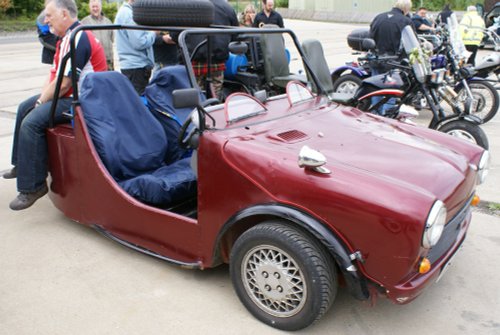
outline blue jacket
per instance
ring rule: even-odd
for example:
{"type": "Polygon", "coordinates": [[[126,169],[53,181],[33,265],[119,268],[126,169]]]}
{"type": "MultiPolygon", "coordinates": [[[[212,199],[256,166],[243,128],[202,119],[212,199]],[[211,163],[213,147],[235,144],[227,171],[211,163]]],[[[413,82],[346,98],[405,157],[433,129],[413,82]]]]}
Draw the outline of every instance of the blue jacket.
{"type": "MultiPolygon", "coordinates": [[[[116,46],[121,70],[122,69],[134,69],[154,66],[154,56],[152,46],[155,40],[155,33],[141,30],[118,30],[116,34],[116,46]]],[[[128,25],[137,25],[133,20],[133,14],[131,5],[128,3],[124,3],[117,13],[115,20],[115,24],[128,25]]]]}

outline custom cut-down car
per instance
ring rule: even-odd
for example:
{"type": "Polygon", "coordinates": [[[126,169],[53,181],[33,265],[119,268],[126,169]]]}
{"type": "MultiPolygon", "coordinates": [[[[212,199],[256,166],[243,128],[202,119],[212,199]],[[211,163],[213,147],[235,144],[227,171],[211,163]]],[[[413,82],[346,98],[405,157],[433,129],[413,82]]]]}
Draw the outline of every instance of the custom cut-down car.
{"type": "MultiPolygon", "coordinates": [[[[347,289],[355,299],[366,300],[382,295],[399,304],[408,303],[438,279],[464,241],[471,219],[471,206],[478,201],[475,188],[487,175],[488,152],[473,144],[433,130],[368,114],[330,101],[304,57],[303,63],[318,93],[312,93],[308,86],[293,80],[286,84],[286,94],[268,98],[261,92],[251,95],[241,92],[234,93],[221,102],[205,98],[195,81],[185,41],[190,35],[230,33],[234,39],[258,32],[251,29],[183,29],[178,39],[186,66],[170,66],[156,73],[142,100],[125,77],[117,72],[88,74],[75,92],[71,123],[53,126],[48,131],[50,162],[50,197],[55,206],[69,218],[94,229],[123,245],[187,268],[206,269],[228,262],[234,288],[242,303],[256,318],[273,327],[286,330],[301,329],[320,319],[334,302],[338,288],[347,289]]],[[[257,34],[285,33],[297,40],[290,30],[262,29],[257,34]]],[[[299,55],[303,55],[301,45],[296,45],[299,55]]],[[[179,28],[161,27],[172,32],[179,28]]]]}

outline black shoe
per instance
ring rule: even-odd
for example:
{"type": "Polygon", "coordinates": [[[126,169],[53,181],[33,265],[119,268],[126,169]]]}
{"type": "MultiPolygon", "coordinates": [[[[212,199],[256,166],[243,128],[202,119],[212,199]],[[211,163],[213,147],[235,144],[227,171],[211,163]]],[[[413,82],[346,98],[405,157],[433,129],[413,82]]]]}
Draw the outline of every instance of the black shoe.
{"type": "Polygon", "coordinates": [[[3,176],[4,179],[13,179],[17,177],[17,167],[13,167],[10,171],[4,173],[3,176]]]}
{"type": "Polygon", "coordinates": [[[38,199],[42,197],[46,194],[48,193],[48,189],[47,185],[44,185],[41,189],[35,192],[29,193],[20,192],[16,198],[9,205],[10,209],[15,210],[22,210],[27,208],[33,205],[38,199]]]}

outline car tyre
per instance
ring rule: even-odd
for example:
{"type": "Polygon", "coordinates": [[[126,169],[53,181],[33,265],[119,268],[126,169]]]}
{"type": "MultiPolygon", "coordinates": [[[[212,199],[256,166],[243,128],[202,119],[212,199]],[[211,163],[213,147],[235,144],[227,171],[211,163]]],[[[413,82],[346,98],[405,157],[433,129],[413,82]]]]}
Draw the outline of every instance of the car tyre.
{"type": "Polygon", "coordinates": [[[196,0],[136,0],[133,5],[133,19],[138,25],[161,26],[178,26],[201,27],[206,27],[212,24],[214,19],[214,6],[210,1],[196,0]]]}
{"type": "Polygon", "coordinates": [[[273,221],[260,224],[243,233],[236,241],[231,252],[230,263],[230,270],[233,286],[240,300],[253,316],[272,327],[284,330],[298,330],[308,326],[322,317],[330,307],[336,295],[338,283],[336,270],[331,257],[317,241],[306,233],[285,223],[277,221],[273,221]]]}

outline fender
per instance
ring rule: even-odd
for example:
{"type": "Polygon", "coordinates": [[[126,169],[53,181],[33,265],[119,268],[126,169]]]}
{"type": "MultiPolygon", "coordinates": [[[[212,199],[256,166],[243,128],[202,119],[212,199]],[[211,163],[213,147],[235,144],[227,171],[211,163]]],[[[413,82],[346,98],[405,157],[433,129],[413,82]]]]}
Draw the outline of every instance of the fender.
{"type": "Polygon", "coordinates": [[[346,65],[335,68],[331,73],[332,81],[334,81],[340,77],[344,72],[349,71],[354,75],[360,78],[361,79],[368,77],[369,77],[369,73],[368,73],[362,68],[349,65],[346,65]]]}
{"type": "MultiPolygon", "coordinates": [[[[468,78],[466,79],[467,83],[471,82],[475,82],[488,81],[487,79],[480,77],[475,76],[475,77],[468,78]]],[[[457,92],[463,88],[463,84],[462,81],[460,81],[455,85],[454,89],[456,93],[457,92]]]]}
{"type": "Polygon", "coordinates": [[[478,125],[482,124],[482,120],[478,117],[474,115],[459,115],[453,114],[448,116],[447,116],[438,121],[434,124],[434,122],[430,128],[433,129],[438,129],[445,124],[452,121],[459,120],[467,121],[472,123],[478,125]]]}
{"type": "Polygon", "coordinates": [[[224,224],[217,237],[214,258],[216,258],[216,253],[218,253],[221,240],[230,229],[242,221],[255,217],[262,216],[280,218],[289,221],[311,233],[318,241],[326,247],[333,257],[338,265],[346,281],[350,294],[359,300],[365,300],[369,298],[370,294],[368,290],[366,279],[360,275],[360,272],[353,263],[350,256],[351,253],[341,240],[341,239],[335,236],[332,231],[326,228],[325,224],[310,215],[293,208],[278,204],[266,204],[262,205],[258,205],[244,209],[233,216],[224,224]]]}

